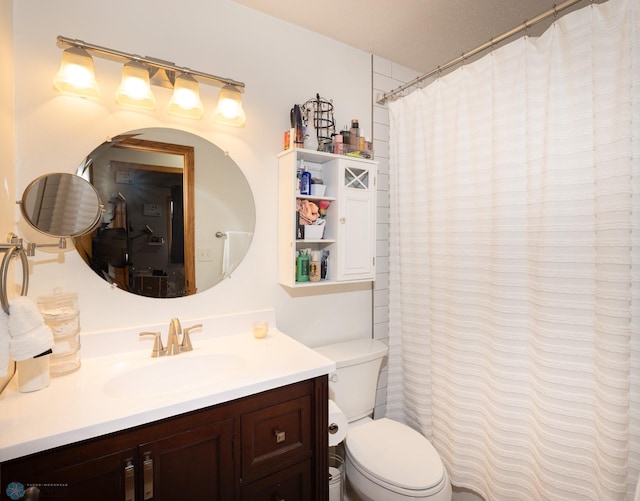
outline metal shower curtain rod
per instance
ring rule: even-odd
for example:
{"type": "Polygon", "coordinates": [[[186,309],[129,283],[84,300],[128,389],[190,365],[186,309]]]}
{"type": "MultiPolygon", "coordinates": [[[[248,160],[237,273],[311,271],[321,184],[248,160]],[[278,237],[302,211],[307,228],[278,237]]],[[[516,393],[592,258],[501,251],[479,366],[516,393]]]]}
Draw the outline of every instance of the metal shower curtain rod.
{"type": "Polygon", "coordinates": [[[393,90],[378,96],[377,104],[385,104],[399,94],[412,87],[417,85],[424,80],[463,61],[468,58],[473,56],[480,52],[492,47],[506,39],[534,25],[551,16],[555,16],[562,11],[584,0],[567,0],[555,6],[529,20],[477,47],[424,74],[419,76],[407,83],[393,90]]]}

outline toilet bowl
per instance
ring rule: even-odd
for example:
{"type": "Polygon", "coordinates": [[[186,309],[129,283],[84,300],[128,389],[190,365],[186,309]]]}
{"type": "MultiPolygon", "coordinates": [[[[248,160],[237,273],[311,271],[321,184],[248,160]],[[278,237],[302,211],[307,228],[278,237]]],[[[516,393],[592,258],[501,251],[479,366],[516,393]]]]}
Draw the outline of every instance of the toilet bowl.
{"type": "Polygon", "coordinates": [[[387,347],[379,341],[371,339],[360,339],[320,347],[315,350],[336,363],[336,373],[332,375],[329,384],[329,395],[346,415],[349,424],[344,444],[346,456],[346,476],[349,487],[362,501],[402,501],[412,499],[420,499],[426,501],[450,501],[453,493],[447,472],[437,452],[429,441],[417,431],[401,423],[386,418],[371,420],[374,406],[378,375],[382,361],[387,352],[387,347]]]}
{"type": "Polygon", "coordinates": [[[418,432],[403,424],[386,418],[382,418],[349,428],[345,444],[346,456],[346,475],[352,489],[364,500],[400,501],[410,499],[422,499],[426,501],[450,501],[452,494],[449,478],[438,454],[429,441],[418,432]]]}

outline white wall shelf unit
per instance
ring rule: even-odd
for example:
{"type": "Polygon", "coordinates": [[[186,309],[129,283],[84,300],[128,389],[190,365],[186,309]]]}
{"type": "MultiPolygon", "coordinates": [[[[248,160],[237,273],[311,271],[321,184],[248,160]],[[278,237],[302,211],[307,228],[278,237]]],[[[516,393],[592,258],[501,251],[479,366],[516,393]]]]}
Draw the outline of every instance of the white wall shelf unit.
{"type": "Polygon", "coordinates": [[[278,280],[280,284],[291,288],[320,286],[334,284],[373,281],[375,277],[375,230],[377,161],[295,148],[281,152],[278,156],[279,172],[278,280]],[[311,239],[297,238],[299,217],[297,210],[298,200],[309,200],[320,206],[324,200],[329,206],[326,210],[324,237],[311,239]],[[329,252],[326,277],[317,282],[296,282],[296,260],[298,252],[303,249],[309,249],[320,254],[329,252]],[[308,170],[314,179],[321,179],[325,187],[324,197],[301,195],[297,188],[297,172],[299,168],[308,170]]]}

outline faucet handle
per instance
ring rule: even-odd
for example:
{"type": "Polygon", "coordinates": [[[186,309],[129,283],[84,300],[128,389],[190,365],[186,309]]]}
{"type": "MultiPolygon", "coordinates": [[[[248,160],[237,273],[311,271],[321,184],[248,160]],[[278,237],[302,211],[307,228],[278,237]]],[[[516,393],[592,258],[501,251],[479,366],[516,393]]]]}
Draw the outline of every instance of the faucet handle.
{"type": "Polygon", "coordinates": [[[140,337],[153,335],[155,338],[151,356],[154,358],[161,356],[165,354],[165,350],[161,338],[161,332],[142,332],[138,334],[140,337]]]}
{"type": "Polygon", "coordinates": [[[196,324],[187,328],[183,328],[183,334],[180,351],[189,351],[193,350],[192,344],[190,338],[190,331],[195,329],[202,328],[203,324],[196,324]]]}

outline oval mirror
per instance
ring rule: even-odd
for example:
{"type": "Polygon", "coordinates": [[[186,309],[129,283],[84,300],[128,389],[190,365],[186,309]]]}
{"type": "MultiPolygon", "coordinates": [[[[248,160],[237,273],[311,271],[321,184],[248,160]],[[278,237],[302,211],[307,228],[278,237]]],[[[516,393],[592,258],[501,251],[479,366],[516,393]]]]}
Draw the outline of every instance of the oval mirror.
{"type": "Polygon", "coordinates": [[[255,205],[249,184],[238,165],[220,148],[199,136],[175,129],[149,128],[124,133],[100,145],[87,156],[78,168],[78,175],[90,181],[106,205],[100,226],[91,234],[75,239],[76,248],[86,263],[103,279],[116,284],[122,289],[143,296],[165,298],[186,296],[208,289],[228,277],[243,259],[251,242],[255,225],[255,205]]]}
{"type": "Polygon", "coordinates": [[[91,232],[101,220],[103,207],[98,194],[94,187],[84,179],[76,175],[65,173],[51,173],[39,177],[30,183],[24,191],[20,205],[21,212],[25,220],[34,228],[47,235],[60,238],[75,237],[91,232]]]}

